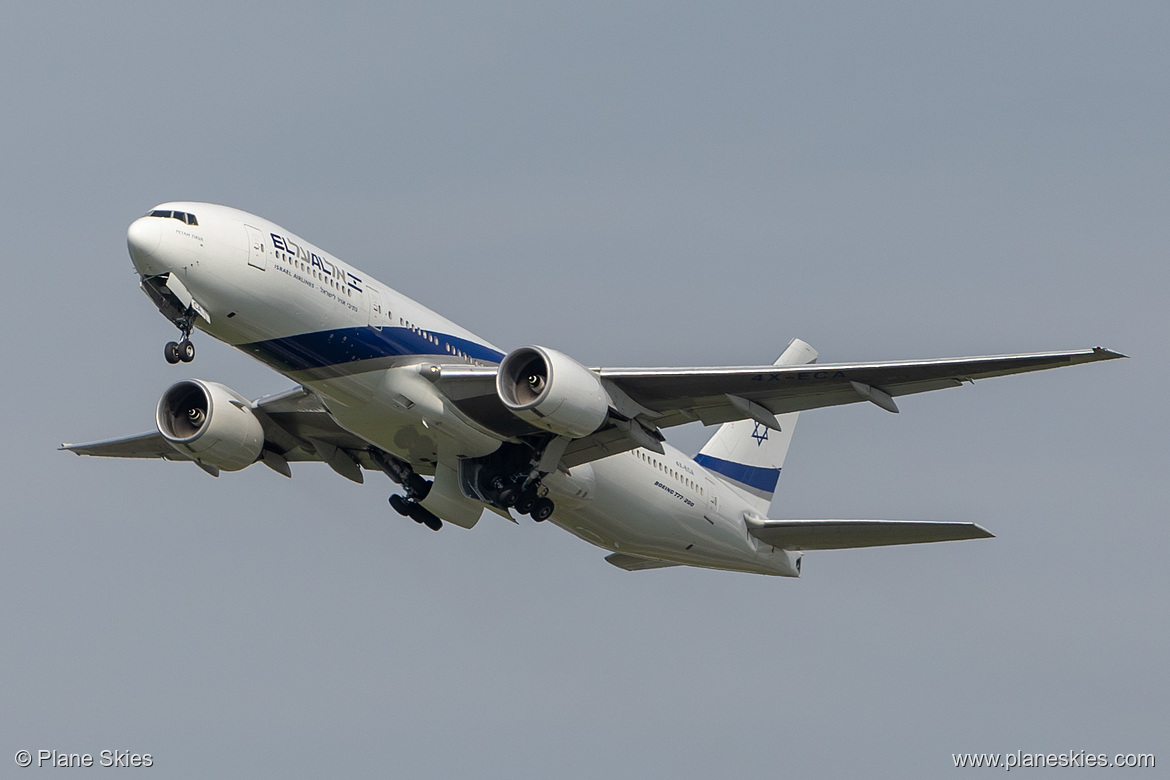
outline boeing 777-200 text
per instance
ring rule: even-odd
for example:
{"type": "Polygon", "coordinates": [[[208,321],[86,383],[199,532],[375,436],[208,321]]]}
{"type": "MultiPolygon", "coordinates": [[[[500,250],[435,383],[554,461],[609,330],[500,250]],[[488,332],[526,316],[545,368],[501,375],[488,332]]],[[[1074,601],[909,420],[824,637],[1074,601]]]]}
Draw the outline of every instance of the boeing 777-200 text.
{"type": "Polygon", "coordinates": [[[992,535],[972,522],[768,519],[767,514],[799,411],[865,401],[894,413],[898,396],[959,386],[965,381],[1123,357],[1106,349],[912,361],[818,364],[814,348],[794,338],[773,365],[679,368],[593,368],[545,346],[522,346],[508,353],[271,222],[229,207],[177,201],[160,205],[129,225],[128,248],[144,292],[183,335],[164,349],[169,363],[191,362],[195,327],[256,358],[298,384],[293,390],[251,400],[216,382],[184,378],[165,391],[156,406],[156,432],[64,448],[79,454],[192,461],[212,476],[261,463],[288,477],[294,461],[322,461],[350,481],[363,482],[363,470],[382,471],[402,488],[389,501],[395,511],[437,531],[445,522],[471,529],[486,509],[511,520],[514,514],[548,521],[611,553],[605,560],[628,571],[681,565],[799,577],[803,551],[983,538],[992,535]],[[664,442],[663,429],[694,421],[721,426],[693,459],[664,442]]]}

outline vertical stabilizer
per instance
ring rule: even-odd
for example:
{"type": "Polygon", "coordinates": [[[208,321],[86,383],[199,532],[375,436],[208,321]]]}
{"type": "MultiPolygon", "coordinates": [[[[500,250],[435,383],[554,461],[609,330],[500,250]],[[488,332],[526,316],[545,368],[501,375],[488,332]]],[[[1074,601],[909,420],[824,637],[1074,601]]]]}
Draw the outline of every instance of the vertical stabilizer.
{"type": "MultiPolygon", "coordinates": [[[[696,456],[695,461],[734,488],[765,514],[770,505],[781,469],[792,438],[798,411],[776,416],[779,430],[771,429],[755,419],[742,420],[723,424],[696,456]]],[[[774,365],[796,365],[812,363],[817,359],[817,351],[801,339],[793,339],[774,365]]]]}

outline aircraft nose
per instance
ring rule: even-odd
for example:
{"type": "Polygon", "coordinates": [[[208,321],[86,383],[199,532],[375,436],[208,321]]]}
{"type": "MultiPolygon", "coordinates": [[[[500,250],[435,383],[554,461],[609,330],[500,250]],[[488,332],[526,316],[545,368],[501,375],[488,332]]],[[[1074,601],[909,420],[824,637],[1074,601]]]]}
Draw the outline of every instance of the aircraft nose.
{"type": "Polygon", "coordinates": [[[151,267],[151,259],[160,244],[162,232],[161,219],[152,217],[143,217],[134,221],[129,227],[127,233],[127,241],[129,253],[136,268],[144,275],[148,275],[161,272],[151,267]]]}

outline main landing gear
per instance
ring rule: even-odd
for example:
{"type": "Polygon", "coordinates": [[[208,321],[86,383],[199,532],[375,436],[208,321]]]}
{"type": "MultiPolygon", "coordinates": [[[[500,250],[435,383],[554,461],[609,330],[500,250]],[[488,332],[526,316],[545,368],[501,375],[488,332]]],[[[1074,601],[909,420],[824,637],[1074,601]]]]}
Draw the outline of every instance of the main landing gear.
{"type": "Polygon", "coordinates": [[[554,503],[548,498],[539,494],[541,486],[539,480],[528,484],[521,475],[516,475],[511,484],[505,487],[502,479],[497,478],[497,503],[505,508],[512,508],[522,515],[530,515],[535,522],[543,522],[551,516],[555,508],[554,503]]]}
{"type": "Polygon", "coordinates": [[[416,473],[409,464],[377,449],[372,449],[370,453],[372,458],[389,477],[404,488],[405,495],[391,495],[388,500],[392,508],[397,512],[435,531],[441,530],[443,524],[440,518],[422,506],[420,502],[429,494],[432,484],[416,473]]]}
{"type": "MultiPolygon", "coordinates": [[[[495,452],[487,456],[462,461],[460,468],[461,485],[465,494],[504,510],[513,509],[521,515],[528,515],[538,522],[546,521],[556,510],[553,501],[547,497],[547,489],[542,486],[542,480],[547,475],[546,464],[541,462],[549,444],[545,442],[536,445],[511,443],[505,443],[495,452]]],[[[560,454],[555,453],[554,464],[560,454]]]]}
{"type": "Polygon", "coordinates": [[[401,515],[409,517],[418,523],[425,525],[436,532],[442,528],[442,520],[414,500],[395,494],[389,497],[389,502],[392,508],[401,515]]]}
{"type": "Polygon", "coordinates": [[[180,330],[182,335],[180,342],[170,341],[164,346],[164,354],[166,361],[170,364],[176,364],[180,362],[188,363],[194,360],[195,354],[195,348],[190,339],[190,335],[193,328],[194,316],[193,310],[188,310],[183,316],[175,320],[175,324],[180,330]]]}

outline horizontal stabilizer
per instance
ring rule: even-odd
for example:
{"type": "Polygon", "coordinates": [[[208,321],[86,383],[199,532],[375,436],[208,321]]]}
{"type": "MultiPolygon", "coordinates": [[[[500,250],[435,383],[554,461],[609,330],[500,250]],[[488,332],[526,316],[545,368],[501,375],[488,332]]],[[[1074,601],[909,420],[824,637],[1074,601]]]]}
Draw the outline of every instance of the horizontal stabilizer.
{"type": "Polygon", "coordinates": [[[615,553],[605,557],[606,561],[619,568],[629,571],[634,571],[679,566],[680,564],[658,559],[645,557],[622,553],[615,553]]]}
{"type": "Polygon", "coordinates": [[[992,538],[993,534],[975,523],[965,522],[914,521],[902,520],[840,520],[836,519],[814,520],[766,520],[748,519],[749,532],[759,539],[778,548],[797,550],[843,549],[986,538],[992,538]]]}

